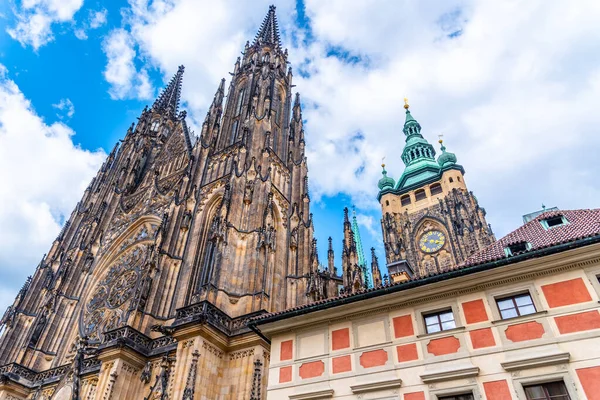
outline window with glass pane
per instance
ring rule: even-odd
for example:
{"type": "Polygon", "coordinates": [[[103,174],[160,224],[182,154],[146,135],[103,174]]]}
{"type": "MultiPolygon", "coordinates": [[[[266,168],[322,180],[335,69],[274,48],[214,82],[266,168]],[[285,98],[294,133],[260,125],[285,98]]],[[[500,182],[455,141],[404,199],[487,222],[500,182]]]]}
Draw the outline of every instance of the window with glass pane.
{"type": "Polygon", "coordinates": [[[447,310],[441,312],[428,314],[424,315],[424,319],[427,333],[433,333],[456,328],[456,326],[452,310],[447,310]]]}
{"type": "Polygon", "coordinates": [[[474,398],[472,394],[470,393],[468,394],[456,395],[452,396],[448,396],[438,397],[438,400],[474,400],[474,398]]]}
{"type": "Polygon", "coordinates": [[[527,400],[570,400],[570,397],[565,386],[564,382],[560,381],[558,382],[551,382],[542,384],[538,384],[524,387],[525,392],[527,400]]]}
{"type": "Polygon", "coordinates": [[[512,318],[524,315],[532,314],[536,312],[536,309],[532,299],[529,293],[520,294],[512,296],[499,299],[496,300],[502,319],[512,318]]]}

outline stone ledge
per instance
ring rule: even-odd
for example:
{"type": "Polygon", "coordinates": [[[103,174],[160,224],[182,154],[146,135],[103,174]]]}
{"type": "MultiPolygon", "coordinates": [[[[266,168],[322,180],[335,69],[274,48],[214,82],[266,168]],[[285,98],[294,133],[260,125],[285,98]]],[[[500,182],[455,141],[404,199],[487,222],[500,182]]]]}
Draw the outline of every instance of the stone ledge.
{"type": "Polygon", "coordinates": [[[444,381],[458,379],[474,377],[479,374],[479,368],[471,365],[469,366],[458,367],[454,367],[447,369],[440,369],[436,371],[432,372],[427,372],[420,375],[421,380],[425,383],[431,383],[444,381]]]}
{"type": "Polygon", "coordinates": [[[324,389],[326,390],[321,390],[309,392],[300,393],[291,395],[289,395],[289,400],[312,400],[325,399],[333,397],[334,391],[333,389],[324,389]]]}
{"type": "Polygon", "coordinates": [[[392,379],[381,381],[362,384],[354,385],[350,386],[352,393],[357,394],[364,393],[372,391],[399,388],[403,381],[399,378],[395,379],[392,379]]]}
{"type": "Polygon", "coordinates": [[[517,359],[510,361],[501,362],[501,366],[507,371],[511,371],[538,367],[552,365],[561,364],[569,362],[570,356],[570,352],[558,352],[554,353],[517,359]]]}

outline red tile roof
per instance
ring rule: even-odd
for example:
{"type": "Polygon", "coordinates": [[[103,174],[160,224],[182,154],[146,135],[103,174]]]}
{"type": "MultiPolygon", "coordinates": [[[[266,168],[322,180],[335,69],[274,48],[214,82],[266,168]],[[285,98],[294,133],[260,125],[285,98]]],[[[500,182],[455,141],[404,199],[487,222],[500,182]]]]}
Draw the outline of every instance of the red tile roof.
{"type": "Polygon", "coordinates": [[[527,242],[531,244],[530,251],[538,250],[600,234],[600,209],[584,209],[580,210],[558,210],[542,213],[534,219],[487,247],[474,254],[455,268],[460,268],[477,265],[506,258],[504,249],[508,246],[521,242],[527,242]],[[541,221],[559,215],[565,216],[569,224],[552,227],[547,230],[542,226],[541,221]]]}
{"type": "MultiPolygon", "coordinates": [[[[600,236],[600,209],[583,209],[581,210],[563,210],[549,211],[539,215],[534,219],[468,258],[462,263],[446,271],[414,278],[410,280],[398,283],[393,283],[375,288],[365,289],[356,293],[346,294],[312,303],[302,305],[278,312],[263,314],[254,318],[253,321],[257,322],[276,317],[287,318],[287,314],[291,316],[304,309],[312,309],[321,306],[329,307],[353,298],[373,292],[381,291],[381,296],[387,292],[381,289],[389,289],[394,286],[404,286],[409,287],[418,282],[431,278],[443,279],[446,274],[466,268],[501,260],[507,258],[504,248],[510,245],[522,242],[529,242],[531,246],[527,253],[562,244],[572,242],[589,237],[600,236]],[[567,219],[568,224],[553,227],[546,230],[539,221],[559,215],[563,215],[567,219]]],[[[380,295],[373,293],[374,296],[380,295]]]]}

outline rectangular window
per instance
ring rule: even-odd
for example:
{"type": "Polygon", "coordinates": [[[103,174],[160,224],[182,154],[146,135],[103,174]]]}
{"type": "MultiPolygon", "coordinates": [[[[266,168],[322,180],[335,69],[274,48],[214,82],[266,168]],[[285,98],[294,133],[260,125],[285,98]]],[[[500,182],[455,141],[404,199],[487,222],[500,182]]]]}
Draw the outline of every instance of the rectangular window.
{"type": "Polygon", "coordinates": [[[439,312],[424,315],[424,319],[427,333],[434,333],[438,332],[452,329],[456,328],[456,324],[454,318],[452,310],[447,310],[439,312]]]}
{"type": "Polygon", "coordinates": [[[438,397],[438,400],[474,400],[472,393],[467,393],[469,394],[456,395],[450,396],[446,396],[438,397]]]}
{"type": "Polygon", "coordinates": [[[496,299],[496,302],[501,315],[502,319],[506,319],[535,313],[536,309],[532,299],[529,293],[524,293],[522,294],[496,299]]]}
{"type": "Polygon", "coordinates": [[[404,195],[406,196],[401,197],[401,205],[403,206],[407,206],[411,204],[411,199],[409,195],[404,195]]]}
{"type": "Polygon", "coordinates": [[[424,190],[422,188],[421,190],[417,190],[415,193],[415,200],[418,201],[422,200],[426,198],[426,194],[424,190]]]}
{"type": "Polygon", "coordinates": [[[563,381],[557,382],[552,382],[527,386],[524,387],[525,392],[527,400],[570,400],[570,397],[567,391],[567,389],[563,381]]]}

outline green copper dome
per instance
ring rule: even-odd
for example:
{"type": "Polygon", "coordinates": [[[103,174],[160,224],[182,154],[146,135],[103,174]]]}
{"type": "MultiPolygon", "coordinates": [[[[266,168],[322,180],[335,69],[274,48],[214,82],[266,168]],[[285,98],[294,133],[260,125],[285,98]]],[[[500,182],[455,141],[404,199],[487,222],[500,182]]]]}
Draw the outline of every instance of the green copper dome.
{"type": "Polygon", "coordinates": [[[438,158],[438,164],[442,167],[446,166],[447,165],[456,164],[457,160],[457,158],[455,154],[454,153],[446,152],[446,148],[440,140],[441,147],[442,153],[438,158]]]}
{"type": "Polygon", "coordinates": [[[382,173],[383,177],[379,180],[378,185],[378,186],[380,190],[389,189],[393,189],[395,182],[393,178],[387,176],[387,172],[385,169],[385,164],[382,164],[382,173]]]}

